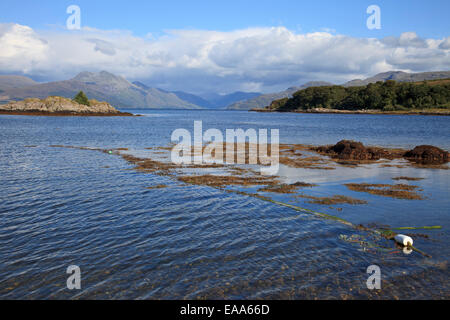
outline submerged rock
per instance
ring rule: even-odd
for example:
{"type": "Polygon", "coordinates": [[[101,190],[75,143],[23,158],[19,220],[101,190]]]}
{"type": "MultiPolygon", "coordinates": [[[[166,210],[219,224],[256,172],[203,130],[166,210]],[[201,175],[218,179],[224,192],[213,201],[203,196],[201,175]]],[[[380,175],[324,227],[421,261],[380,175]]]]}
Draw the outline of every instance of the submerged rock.
{"type": "Polygon", "coordinates": [[[449,153],[437,147],[429,145],[421,145],[416,147],[412,150],[408,151],[404,154],[404,157],[412,160],[428,164],[438,164],[447,163],[449,160],[449,153]]]}

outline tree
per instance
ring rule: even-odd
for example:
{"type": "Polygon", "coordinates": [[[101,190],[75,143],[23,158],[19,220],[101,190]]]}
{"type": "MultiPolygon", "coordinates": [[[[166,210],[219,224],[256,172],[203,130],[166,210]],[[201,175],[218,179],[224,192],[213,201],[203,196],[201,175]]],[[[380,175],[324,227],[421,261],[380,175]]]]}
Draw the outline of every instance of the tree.
{"type": "Polygon", "coordinates": [[[90,106],[90,104],[89,100],[83,91],[81,91],[74,97],[73,101],[77,102],[77,103],[85,105],[90,106]]]}

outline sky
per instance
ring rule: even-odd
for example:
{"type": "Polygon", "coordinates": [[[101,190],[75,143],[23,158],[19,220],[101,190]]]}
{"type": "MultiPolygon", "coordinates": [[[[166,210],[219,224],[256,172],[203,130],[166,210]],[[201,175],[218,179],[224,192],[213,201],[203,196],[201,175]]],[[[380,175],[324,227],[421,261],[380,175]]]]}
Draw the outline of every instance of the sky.
{"type": "Polygon", "coordinates": [[[62,80],[75,76],[78,72],[106,70],[123,76],[130,80],[139,80],[149,85],[169,90],[180,90],[197,93],[204,92],[226,93],[238,90],[268,92],[275,91],[314,80],[321,80],[339,83],[356,78],[364,78],[383,71],[398,70],[413,72],[450,70],[450,0],[385,0],[320,0],[312,1],[290,0],[210,0],[122,1],[2,0],[0,6],[0,74],[23,74],[40,81],[62,80]],[[70,15],[66,11],[71,4],[80,7],[80,30],[67,30],[66,22],[70,15]],[[380,7],[380,29],[369,29],[366,22],[371,14],[366,11],[371,4],[380,7]]]}

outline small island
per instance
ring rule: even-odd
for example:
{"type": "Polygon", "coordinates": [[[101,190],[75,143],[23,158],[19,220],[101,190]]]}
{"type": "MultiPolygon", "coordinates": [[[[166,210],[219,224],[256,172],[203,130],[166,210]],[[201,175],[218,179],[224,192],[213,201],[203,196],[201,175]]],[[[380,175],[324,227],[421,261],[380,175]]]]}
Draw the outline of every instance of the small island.
{"type": "Polygon", "coordinates": [[[89,100],[81,90],[73,99],[57,96],[50,96],[44,99],[32,98],[27,98],[21,101],[13,101],[3,105],[0,105],[0,114],[15,115],[50,116],[134,116],[130,113],[121,112],[106,102],[100,102],[94,99],[89,100]]]}
{"type": "Polygon", "coordinates": [[[252,109],[252,111],[265,112],[282,112],[315,113],[388,114],[409,114],[432,115],[450,115],[450,79],[441,79],[439,80],[404,83],[400,83],[393,80],[389,80],[356,87],[332,86],[311,87],[295,92],[292,97],[275,100],[267,107],[258,109],[252,109]]]}

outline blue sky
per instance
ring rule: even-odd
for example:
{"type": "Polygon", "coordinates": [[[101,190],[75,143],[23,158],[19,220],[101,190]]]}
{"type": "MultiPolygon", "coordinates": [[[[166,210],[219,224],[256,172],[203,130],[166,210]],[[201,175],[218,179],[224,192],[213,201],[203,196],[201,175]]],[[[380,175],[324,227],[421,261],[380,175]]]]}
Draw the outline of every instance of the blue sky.
{"type": "Polygon", "coordinates": [[[82,11],[82,25],[108,30],[115,29],[128,30],[139,36],[149,33],[158,34],[168,29],[200,29],[226,31],[250,27],[283,26],[293,31],[308,32],[320,31],[324,28],[334,29],[337,33],[360,37],[373,37],[396,36],[406,31],[414,31],[422,37],[440,38],[446,36],[450,28],[450,0],[391,0],[387,1],[375,0],[318,0],[314,1],[290,0],[207,0],[120,1],[90,0],[67,1],[55,0],[28,0],[22,1],[12,0],[1,0],[0,5],[0,22],[13,22],[27,25],[35,29],[44,29],[64,25],[67,18],[66,9],[71,4],[79,5],[82,11]],[[371,3],[380,6],[382,15],[382,30],[368,30],[365,23],[367,18],[366,9],[371,3]]]}
{"type": "Polygon", "coordinates": [[[40,81],[66,80],[83,71],[95,72],[105,70],[132,80],[138,80],[150,86],[171,90],[181,90],[194,93],[211,92],[227,93],[237,91],[275,92],[311,81],[327,81],[339,84],[353,79],[369,77],[381,72],[392,71],[418,72],[450,70],[450,0],[343,0],[339,1],[325,0],[308,1],[294,0],[167,0],[163,1],[45,0],[1,0],[0,5],[0,74],[21,74],[40,81]],[[71,4],[81,7],[81,30],[68,30],[65,23],[69,16],[66,11],[71,4]],[[374,4],[381,8],[381,30],[369,30],[366,25],[368,7],[374,4]]]}

